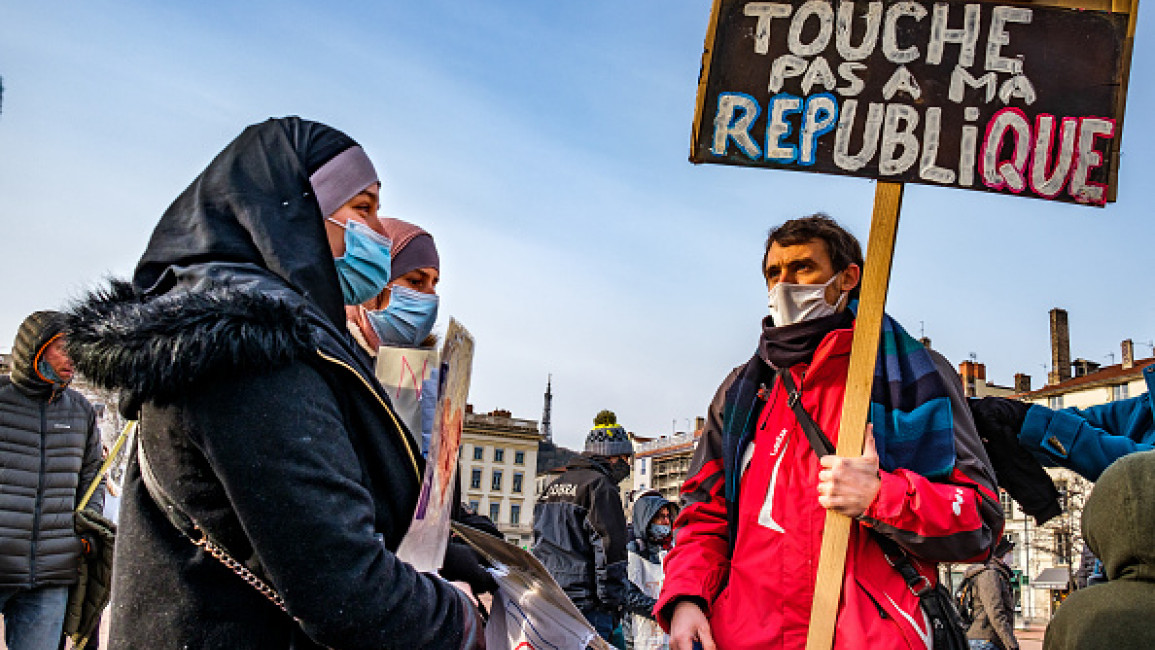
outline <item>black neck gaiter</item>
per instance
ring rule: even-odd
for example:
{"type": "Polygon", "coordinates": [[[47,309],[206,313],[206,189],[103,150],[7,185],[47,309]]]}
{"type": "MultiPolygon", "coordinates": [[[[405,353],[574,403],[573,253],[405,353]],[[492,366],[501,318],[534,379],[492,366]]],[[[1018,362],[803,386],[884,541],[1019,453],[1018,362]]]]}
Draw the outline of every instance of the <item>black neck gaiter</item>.
{"type": "Polygon", "coordinates": [[[759,358],[777,368],[788,368],[799,363],[809,363],[819,343],[833,330],[850,328],[854,319],[853,313],[847,308],[835,314],[776,328],[770,316],[763,319],[763,330],[758,350],[759,358]]]}

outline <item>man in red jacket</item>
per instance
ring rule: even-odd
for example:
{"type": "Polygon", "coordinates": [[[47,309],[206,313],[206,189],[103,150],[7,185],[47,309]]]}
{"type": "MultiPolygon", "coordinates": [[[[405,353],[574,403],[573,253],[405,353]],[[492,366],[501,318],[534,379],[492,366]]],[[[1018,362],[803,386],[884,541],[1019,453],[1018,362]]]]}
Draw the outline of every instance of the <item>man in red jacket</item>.
{"type": "Polygon", "coordinates": [[[799,648],[805,646],[826,509],[855,518],[850,537],[834,643],[836,648],[930,648],[931,630],[917,598],[881,548],[878,537],[894,540],[930,585],[937,579],[936,561],[984,561],[1004,526],[991,469],[967,407],[959,379],[947,360],[913,340],[893,319],[885,318],[864,454],[856,459],[826,455],[825,442],[837,443],[863,259],[858,241],[827,216],[817,215],[787,222],[769,233],[763,265],[770,301],[756,355],[725,378],[715,397],[682,492],[684,508],[676,523],[675,547],[666,559],[666,579],[654,613],[670,632],[673,650],[690,650],[696,640],[705,648],[799,648]]]}

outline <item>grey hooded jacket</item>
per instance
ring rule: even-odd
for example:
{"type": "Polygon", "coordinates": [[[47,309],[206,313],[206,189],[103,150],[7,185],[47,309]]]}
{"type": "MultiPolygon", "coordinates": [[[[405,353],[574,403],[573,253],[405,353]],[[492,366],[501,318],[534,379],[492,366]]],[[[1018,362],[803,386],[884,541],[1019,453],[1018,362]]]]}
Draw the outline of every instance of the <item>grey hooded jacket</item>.
{"type": "MultiPolygon", "coordinates": [[[[43,350],[62,329],[58,313],[38,311],[27,318],[20,327],[12,353],[12,375],[0,377],[0,587],[27,588],[70,585],[77,582],[81,544],[74,530],[73,513],[80,498],[100,469],[101,449],[94,407],[78,392],[44,380],[33,366],[43,350]]],[[[103,487],[95,493],[88,506],[99,511],[103,502],[103,487]]]]}

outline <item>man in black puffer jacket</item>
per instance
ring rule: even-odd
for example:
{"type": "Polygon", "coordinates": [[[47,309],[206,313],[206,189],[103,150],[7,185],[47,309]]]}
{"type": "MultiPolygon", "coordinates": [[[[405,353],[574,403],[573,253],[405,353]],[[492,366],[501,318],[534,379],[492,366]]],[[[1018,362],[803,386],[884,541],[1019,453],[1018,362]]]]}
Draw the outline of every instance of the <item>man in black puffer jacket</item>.
{"type": "MultiPolygon", "coordinates": [[[[14,650],[42,648],[48,650],[57,648],[66,611],[68,588],[78,580],[79,560],[84,548],[73,527],[73,512],[81,495],[97,474],[102,457],[94,407],[77,391],[67,388],[73,376],[72,364],[64,351],[64,315],[50,311],[38,311],[26,318],[19,328],[13,348],[11,374],[0,378],[0,527],[0,611],[4,619],[8,647],[14,650]]],[[[98,488],[89,505],[99,511],[103,500],[103,488],[98,488]]]]}

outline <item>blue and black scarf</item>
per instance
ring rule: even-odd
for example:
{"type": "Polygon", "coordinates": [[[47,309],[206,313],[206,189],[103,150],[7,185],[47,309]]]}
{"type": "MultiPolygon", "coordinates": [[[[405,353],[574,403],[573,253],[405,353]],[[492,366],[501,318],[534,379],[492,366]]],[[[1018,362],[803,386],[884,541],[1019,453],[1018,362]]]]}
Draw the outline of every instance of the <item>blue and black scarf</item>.
{"type": "MultiPolygon", "coordinates": [[[[869,412],[882,469],[889,471],[904,468],[933,479],[947,477],[955,465],[954,427],[950,398],[944,378],[938,371],[931,353],[889,316],[884,316],[869,412]]],[[[723,412],[723,459],[726,470],[726,498],[732,505],[737,503],[739,479],[738,462],[753,438],[761,411],[776,372],[759,354],[755,354],[742,370],[726,394],[723,412]]],[[[826,333],[849,321],[849,315],[829,317],[826,333]]],[[[849,305],[850,314],[856,313],[857,300],[849,305]]]]}

